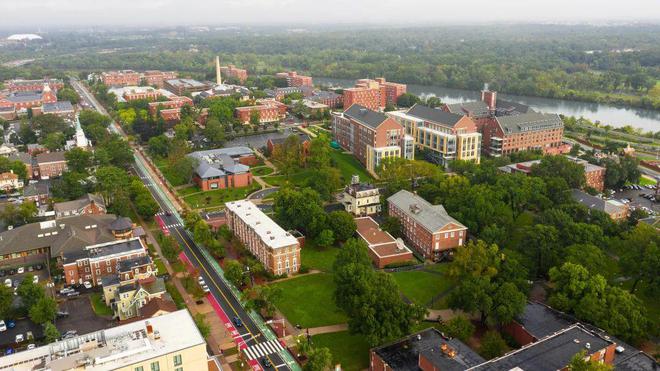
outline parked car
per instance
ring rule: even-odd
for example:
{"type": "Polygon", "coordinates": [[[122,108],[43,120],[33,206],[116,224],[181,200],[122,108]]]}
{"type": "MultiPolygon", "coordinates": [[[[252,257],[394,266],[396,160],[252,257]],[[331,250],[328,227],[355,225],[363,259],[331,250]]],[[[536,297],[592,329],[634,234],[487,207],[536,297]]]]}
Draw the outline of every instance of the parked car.
{"type": "Polygon", "coordinates": [[[11,328],[15,328],[16,325],[14,320],[8,320],[7,323],[7,327],[11,329],[11,328]]]}
{"type": "Polygon", "coordinates": [[[33,283],[36,284],[38,283],[39,279],[39,277],[35,275],[34,277],[33,275],[33,283]]]}
{"type": "Polygon", "coordinates": [[[4,277],[6,275],[6,271],[4,270],[0,270],[0,277],[4,277]]]}
{"type": "Polygon", "coordinates": [[[17,274],[21,274],[25,272],[25,268],[23,267],[18,267],[17,270],[17,274]]]}
{"type": "Polygon", "coordinates": [[[92,284],[88,281],[85,281],[83,284],[83,285],[86,289],[90,289],[92,288],[92,284]]]}
{"type": "Polygon", "coordinates": [[[14,275],[16,274],[16,270],[12,268],[12,270],[11,268],[8,272],[8,275],[14,275]]]}
{"type": "Polygon", "coordinates": [[[57,313],[57,317],[65,317],[69,316],[69,312],[67,311],[58,311],[57,313]]]}
{"type": "Polygon", "coordinates": [[[202,285],[202,288],[205,293],[209,293],[210,291],[209,287],[206,285],[202,285]]]}
{"type": "Polygon", "coordinates": [[[4,320],[0,320],[0,332],[3,332],[7,330],[7,328],[6,324],[4,320]]]}
{"type": "Polygon", "coordinates": [[[35,264],[35,269],[37,270],[41,270],[45,267],[41,264],[37,264],[36,266],[35,264]]]}
{"type": "Polygon", "coordinates": [[[32,272],[34,271],[34,267],[32,266],[28,266],[27,268],[28,272],[32,272]]]}
{"type": "Polygon", "coordinates": [[[25,341],[25,339],[24,335],[19,333],[15,337],[15,341],[16,343],[20,343],[24,341],[25,341]]]}
{"type": "Polygon", "coordinates": [[[8,287],[12,287],[12,280],[10,279],[6,279],[4,282],[5,286],[8,287]]]}
{"type": "Polygon", "coordinates": [[[240,318],[236,316],[233,318],[233,322],[236,327],[242,327],[242,322],[240,318]]]}
{"type": "Polygon", "coordinates": [[[26,338],[29,342],[29,340],[33,340],[34,339],[34,335],[33,335],[32,331],[27,331],[26,334],[26,338]]]}
{"type": "Polygon", "coordinates": [[[66,295],[71,292],[72,292],[76,291],[74,289],[69,287],[64,287],[66,288],[61,289],[59,293],[62,295],[66,295]]]}
{"type": "Polygon", "coordinates": [[[29,344],[28,343],[27,350],[31,350],[36,348],[36,345],[33,343],[29,344]]]}
{"type": "Polygon", "coordinates": [[[80,294],[80,293],[76,291],[73,291],[66,294],[67,297],[72,297],[79,296],[80,294]]]}
{"type": "Polygon", "coordinates": [[[10,347],[5,350],[5,355],[10,355],[14,353],[14,349],[10,347]]]}

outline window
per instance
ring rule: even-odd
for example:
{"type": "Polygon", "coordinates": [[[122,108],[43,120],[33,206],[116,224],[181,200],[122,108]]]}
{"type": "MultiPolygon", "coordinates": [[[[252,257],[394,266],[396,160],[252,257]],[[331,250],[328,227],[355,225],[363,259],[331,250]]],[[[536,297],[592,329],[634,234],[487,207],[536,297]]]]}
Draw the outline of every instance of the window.
{"type": "Polygon", "coordinates": [[[174,371],[183,371],[183,367],[178,367],[174,369],[176,370],[174,371]]]}
{"type": "Polygon", "coordinates": [[[160,362],[156,361],[150,364],[151,371],[160,371],[159,363],[160,362]]]}
{"type": "Polygon", "coordinates": [[[445,239],[448,238],[448,233],[444,233],[444,237],[445,239]]]}
{"type": "Polygon", "coordinates": [[[174,366],[181,366],[182,364],[182,356],[179,354],[178,354],[173,357],[174,359],[174,366]]]}
{"type": "Polygon", "coordinates": [[[134,371],[144,371],[144,370],[143,366],[139,366],[135,367],[134,371]]]}

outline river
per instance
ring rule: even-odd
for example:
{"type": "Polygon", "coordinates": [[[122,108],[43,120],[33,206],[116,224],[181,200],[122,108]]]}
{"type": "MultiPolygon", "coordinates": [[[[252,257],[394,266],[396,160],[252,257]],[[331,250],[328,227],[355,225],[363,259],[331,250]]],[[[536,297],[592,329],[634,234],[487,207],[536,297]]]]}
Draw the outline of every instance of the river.
{"type": "MultiPolygon", "coordinates": [[[[621,127],[627,125],[647,131],[660,131],[660,111],[635,108],[628,108],[602,104],[558,99],[498,94],[498,98],[517,102],[528,105],[541,112],[556,113],[571,116],[582,117],[616,127],[621,127]]],[[[409,84],[408,92],[422,97],[433,96],[439,97],[443,103],[456,103],[480,99],[480,92],[467,90],[409,84]]],[[[355,80],[324,78],[313,77],[316,84],[330,84],[334,86],[349,87],[354,85],[355,80]]]]}

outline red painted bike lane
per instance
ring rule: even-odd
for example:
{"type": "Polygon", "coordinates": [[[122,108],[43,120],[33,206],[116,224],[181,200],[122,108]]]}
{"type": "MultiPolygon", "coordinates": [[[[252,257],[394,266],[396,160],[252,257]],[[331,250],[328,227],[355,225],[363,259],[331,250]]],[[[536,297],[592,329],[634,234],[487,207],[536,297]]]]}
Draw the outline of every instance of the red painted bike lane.
{"type": "MultiPolygon", "coordinates": [[[[226,329],[231,335],[240,352],[247,348],[245,341],[228,316],[215,298],[211,293],[207,293],[206,297],[213,308],[217,315],[223,323],[226,329]]],[[[194,268],[185,253],[181,252],[179,256],[180,260],[185,263],[189,271],[194,271],[194,268]]],[[[263,370],[263,369],[257,360],[249,360],[247,361],[253,370],[258,371],[263,370]]],[[[249,333],[245,335],[251,336],[249,333]]]]}
{"type": "Polygon", "coordinates": [[[164,235],[169,236],[170,234],[170,233],[162,219],[159,215],[156,215],[155,218],[156,221],[163,232],[164,235]]]}

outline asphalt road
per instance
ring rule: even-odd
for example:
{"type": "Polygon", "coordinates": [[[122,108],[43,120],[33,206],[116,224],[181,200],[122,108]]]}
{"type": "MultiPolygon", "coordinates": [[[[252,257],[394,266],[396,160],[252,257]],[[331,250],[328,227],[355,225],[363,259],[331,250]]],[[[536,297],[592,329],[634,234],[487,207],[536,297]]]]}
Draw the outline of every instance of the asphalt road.
{"type": "MultiPolygon", "coordinates": [[[[266,343],[267,339],[232,292],[202,253],[200,248],[192,239],[182,225],[176,210],[170,207],[168,202],[162,198],[156,187],[160,186],[158,182],[151,178],[150,173],[142,170],[140,166],[134,166],[136,173],[151,192],[156,202],[160,205],[161,211],[159,216],[163,221],[170,235],[176,238],[190,262],[196,267],[208,286],[213,296],[230,319],[237,317],[241,320],[242,326],[235,328],[238,333],[248,347],[258,345],[263,349],[261,344],[266,343]]],[[[89,92],[76,82],[72,80],[72,85],[87,102],[101,113],[106,114],[106,112],[89,92]]],[[[267,357],[276,370],[292,370],[279,353],[270,353],[267,357]]],[[[253,369],[264,369],[259,362],[259,366],[253,365],[253,369]]],[[[115,126],[111,125],[112,131],[119,132],[115,126]]]]}

